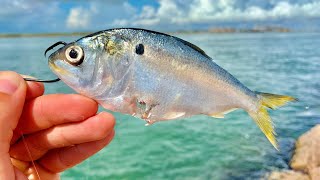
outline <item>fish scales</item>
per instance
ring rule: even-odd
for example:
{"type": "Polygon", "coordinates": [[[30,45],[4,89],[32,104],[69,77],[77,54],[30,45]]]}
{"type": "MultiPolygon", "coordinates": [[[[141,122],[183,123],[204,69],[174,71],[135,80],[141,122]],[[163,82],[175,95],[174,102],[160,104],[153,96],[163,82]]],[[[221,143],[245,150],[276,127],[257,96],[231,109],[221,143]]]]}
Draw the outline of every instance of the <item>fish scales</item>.
{"type": "MultiPolygon", "coordinates": [[[[164,100],[164,105],[166,102],[173,103],[174,95],[179,92],[182,101],[176,104],[177,106],[182,105],[189,109],[187,114],[212,114],[228,110],[230,106],[235,107],[239,107],[243,101],[245,101],[249,98],[243,98],[243,100],[238,98],[238,94],[244,92],[252,96],[251,98],[256,98],[255,94],[251,92],[235,79],[224,70],[215,64],[211,59],[206,57],[172,37],[163,35],[157,36],[154,34],[147,36],[146,32],[141,31],[138,36],[149,38],[137,38],[142,40],[137,41],[150,45],[145,47],[146,51],[145,56],[137,58],[136,64],[138,65],[134,74],[138,74],[138,75],[135,81],[139,85],[136,90],[143,93],[146,87],[151,87],[153,96],[159,94],[165,95],[164,97],[156,98],[159,101],[164,100]],[[139,81],[144,77],[148,77],[148,81],[139,81]],[[233,84],[238,85],[239,88],[230,88],[233,84]],[[155,83],[163,85],[161,88],[155,88],[158,86],[155,83]],[[232,97],[232,94],[237,94],[237,96],[232,97]],[[184,51],[180,51],[183,46],[184,51]],[[226,92],[229,88],[231,92],[226,92]],[[222,78],[227,76],[229,78],[222,78]],[[222,96],[218,94],[224,94],[222,96]]],[[[165,111],[156,116],[161,118],[161,114],[168,111],[161,107],[158,108],[165,111]]],[[[131,38],[135,36],[134,34],[130,34],[131,38]]]]}

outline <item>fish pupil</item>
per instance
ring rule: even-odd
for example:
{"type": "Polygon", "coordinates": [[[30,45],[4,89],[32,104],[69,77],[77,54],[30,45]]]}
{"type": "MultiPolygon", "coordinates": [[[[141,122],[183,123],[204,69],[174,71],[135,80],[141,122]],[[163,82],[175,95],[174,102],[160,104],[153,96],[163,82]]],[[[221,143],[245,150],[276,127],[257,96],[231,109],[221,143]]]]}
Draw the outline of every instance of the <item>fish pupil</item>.
{"type": "Polygon", "coordinates": [[[78,52],[76,50],[72,49],[69,53],[69,55],[72,59],[76,59],[78,55],[78,52]]]}
{"type": "Polygon", "coordinates": [[[142,44],[138,44],[136,47],[136,54],[141,55],[144,53],[144,45],[142,44]]]}

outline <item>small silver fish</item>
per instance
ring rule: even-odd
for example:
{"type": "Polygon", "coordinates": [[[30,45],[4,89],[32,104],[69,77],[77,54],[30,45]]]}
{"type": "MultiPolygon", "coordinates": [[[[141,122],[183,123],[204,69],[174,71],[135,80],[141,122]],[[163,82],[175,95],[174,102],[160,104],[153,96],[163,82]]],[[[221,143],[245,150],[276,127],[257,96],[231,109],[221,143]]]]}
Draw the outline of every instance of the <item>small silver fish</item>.
{"type": "Polygon", "coordinates": [[[87,36],[66,45],[49,56],[49,66],[58,77],[77,92],[94,99],[105,108],[115,111],[135,116],[145,120],[148,125],[158,121],[189,117],[196,114],[203,114],[218,118],[223,118],[225,114],[239,108],[244,109],[251,116],[274,147],[278,148],[272,121],[267,112],[267,108],[274,109],[296,99],[292,97],[252,91],[229,73],[218,65],[198,47],[182,39],[169,35],[144,29],[126,28],[117,28],[98,32],[87,36]]]}

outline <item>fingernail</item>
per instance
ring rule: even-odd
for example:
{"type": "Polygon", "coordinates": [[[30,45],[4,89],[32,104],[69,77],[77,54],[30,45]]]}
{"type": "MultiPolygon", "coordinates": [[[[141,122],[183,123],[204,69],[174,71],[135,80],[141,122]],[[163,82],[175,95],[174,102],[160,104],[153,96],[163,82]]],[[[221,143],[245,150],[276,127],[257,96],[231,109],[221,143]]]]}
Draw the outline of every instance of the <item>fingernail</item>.
{"type": "Polygon", "coordinates": [[[10,95],[14,94],[15,90],[16,91],[18,87],[20,82],[15,79],[8,77],[0,76],[0,92],[3,93],[10,95]]]}

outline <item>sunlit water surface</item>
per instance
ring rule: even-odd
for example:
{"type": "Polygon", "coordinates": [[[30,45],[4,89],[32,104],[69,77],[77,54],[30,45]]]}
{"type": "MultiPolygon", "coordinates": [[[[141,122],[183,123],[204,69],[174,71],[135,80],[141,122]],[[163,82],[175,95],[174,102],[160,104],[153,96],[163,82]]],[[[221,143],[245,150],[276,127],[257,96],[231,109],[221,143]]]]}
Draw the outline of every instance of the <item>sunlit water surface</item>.
{"type": "MultiPolygon", "coordinates": [[[[63,173],[63,179],[203,179],[256,179],[273,170],[288,168],[288,163],[292,153],[295,139],[320,121],[320,52],[319,48],[320,40],[320,34],[289,33],[285,34],[270,33],[270,34],[179,34],[176,35],[199,46],[221,66],[232,74],[252,90],[266,92],[290,95],[299,98],[299,102],[292,103],[276,111],[270,112],[275,124],[281,151],[277,153],[247,114],[240,110],[230,113],[223,119],[216,119],[204,116],[195,116],[189,119],[165,122],[146,127],[143,121],[125,115],[115,114],[117,121],[115,138],[109,146],[85,162],[63,173]]],[[[12,70],[42,78],[50,78],[55,77],[50,71],[43,53],[46,48],[58,40],[71,41],[78,39],[78,37],[49,37],[47,38],[8,38],[0,39],[0,70],[12,70]]],[[[61,82],[46,85],[46,93],[72,93],[73,91],[61,82]]]]}

